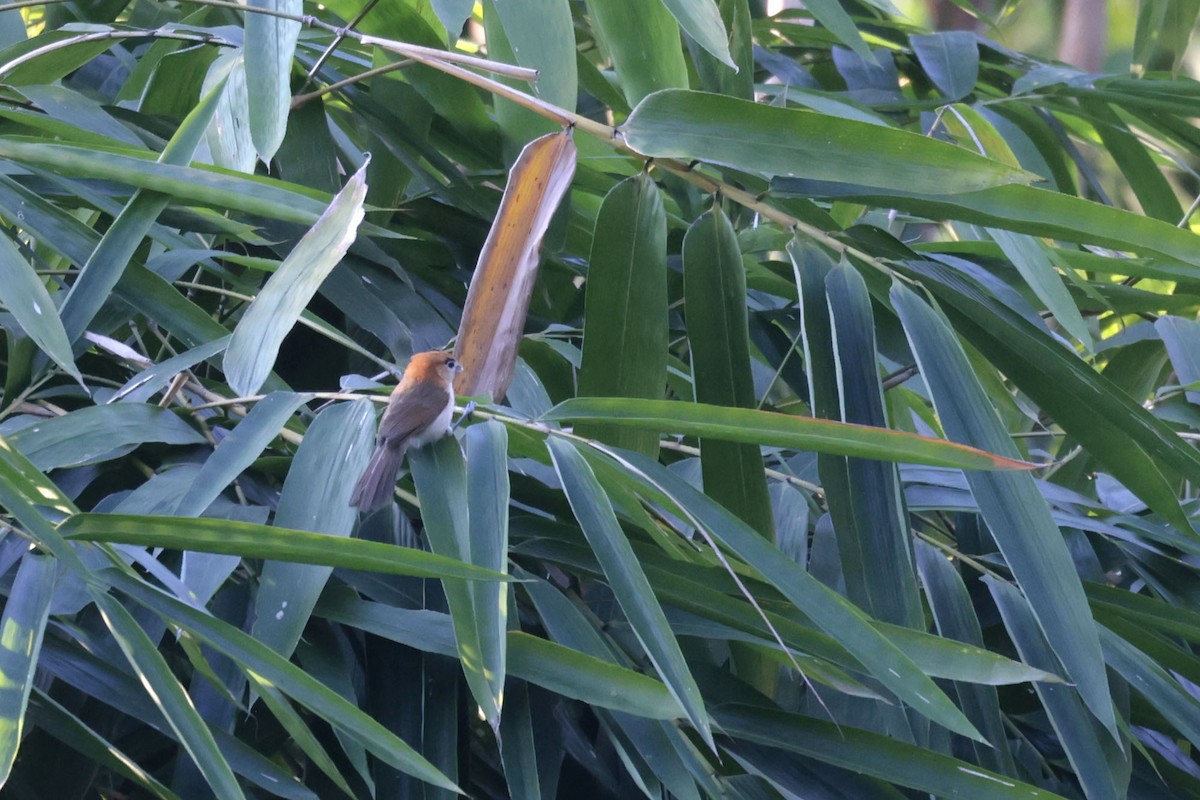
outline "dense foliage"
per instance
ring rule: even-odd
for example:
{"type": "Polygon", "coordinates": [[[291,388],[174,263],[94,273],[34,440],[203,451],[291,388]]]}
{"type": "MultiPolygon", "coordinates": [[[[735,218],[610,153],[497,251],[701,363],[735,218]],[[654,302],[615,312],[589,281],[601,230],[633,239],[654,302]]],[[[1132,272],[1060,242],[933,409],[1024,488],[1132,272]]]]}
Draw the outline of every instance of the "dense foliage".
{"type": "Polygon", "coordinates": [[[1200,484],[1200,247],[1192,226],[1200,141],[1193,123],[1200,85],[1178,74],[1196,4],[1145,0],[1131,71],[1095,76],[1014,51],[976,33],[918,31],[882,2],[816,0],[768,19],[749,0],[259,1],[251,14],[228,2],[96,1],[0,6],[0,316],[4,346],[0,426],[0,778],[9,797],[451,797],[779,797],[1148,798],[1200,796],[1200,586],[1197,488],[1200,484]],[[393,506],[361,518],[347,501],[371,449],[380,385],[416,351],[453,346],[475,265],[502,200],[568,176],[571,188],[548,222],[512,387],[435,445],[412,451],[393,506]],[[525,144],[547,133],[575,139],[555,168],[512,168],[525,144]],[[482,59],[523,68],[480,70],[482,59]]]}

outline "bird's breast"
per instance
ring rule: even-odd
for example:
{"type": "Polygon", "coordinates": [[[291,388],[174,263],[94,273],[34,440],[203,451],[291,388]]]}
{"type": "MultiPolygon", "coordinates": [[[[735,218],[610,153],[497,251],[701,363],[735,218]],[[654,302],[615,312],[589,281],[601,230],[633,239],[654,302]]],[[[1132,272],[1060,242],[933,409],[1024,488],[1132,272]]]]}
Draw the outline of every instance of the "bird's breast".
{"type": "Polygon", "coordinates": [[[446,403],[444,407],[426,428],[411,437],[409,445],[419,447],[434,441],[446,434],[449,429],[453,410],[453,401],[454,397],[451,391],[447,389],[446,396],[446,403]]]}

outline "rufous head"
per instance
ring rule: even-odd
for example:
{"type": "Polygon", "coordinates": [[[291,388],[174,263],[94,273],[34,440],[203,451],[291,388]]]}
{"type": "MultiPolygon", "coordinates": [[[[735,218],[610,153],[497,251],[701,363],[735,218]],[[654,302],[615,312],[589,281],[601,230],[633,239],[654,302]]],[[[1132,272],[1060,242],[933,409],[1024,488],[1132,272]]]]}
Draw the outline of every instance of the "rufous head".
{"type": "Polygon", "coordinates": [[[452,385],[456,374],[462,371],[463,367],[454,359],[452,353],[445,351],[428,351],[414,354],[405,370],[404,378],[424,382],[429,381],[445,386],[452,385]]]}

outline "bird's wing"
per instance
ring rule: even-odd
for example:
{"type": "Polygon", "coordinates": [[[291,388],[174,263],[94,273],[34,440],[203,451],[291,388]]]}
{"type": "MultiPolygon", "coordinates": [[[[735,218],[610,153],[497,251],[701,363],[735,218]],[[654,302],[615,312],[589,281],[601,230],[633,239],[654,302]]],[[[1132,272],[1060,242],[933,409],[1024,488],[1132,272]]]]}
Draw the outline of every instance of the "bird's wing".
{"type": "Polygon", "coordinates": [[[446,389],[429,382],[420,382],[415,384],[396,398],[389,404],[381,421],[377,433],[377,441],[390,443],[403,441],[430,425],[446,407],[450,399],[446,389]]]}

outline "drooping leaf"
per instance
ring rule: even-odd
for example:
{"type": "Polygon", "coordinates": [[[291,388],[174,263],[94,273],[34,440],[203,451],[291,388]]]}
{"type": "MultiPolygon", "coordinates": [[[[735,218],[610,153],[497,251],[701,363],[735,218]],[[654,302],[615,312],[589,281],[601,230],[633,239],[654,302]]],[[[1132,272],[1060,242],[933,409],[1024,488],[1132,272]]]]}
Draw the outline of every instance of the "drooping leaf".
{"type": "MultiPolygon", "coordinates": [[[[1012,472],[970,472],[966,477],[984,518],[1029,603],[1030,610],[1078,688],[1079,695],[1101,724],[1116,736],[1116,722],[1107,678],[1103,669],[1097,632],[1071,557],[1046,504],[1029,475],[1012,472]]],[[[891,295],[946,432],[957,440],[976,444],[1012,458],[1019,454],[982,389],[945,318],[901,284],[894,284],[891,295]]]]}
{"type": "Polygon", "coordinates": [[[560,133],[547,134],[526,146],[511,169],[502,202],[480,255],[466,299],[454,354],[463,367],[455,383],[457,393],[467,395],[489,394],[496,400],[502,399],[510,385],[539,262],[541,243],[552,217],[574,176],[576,152],[570,129],[560,133]]]}
{"type": "MultiPolygon", "coordinates": [[[[290,76],[292,61],[301,28],[300,21],[249,11],[245,14],[245,71],[254,78],[246,82],[250,135],[261,159],[269,163],[282,143],[286,129],[291,97],[290,76]]],[[[299,16],[303,14],[303,0],[249,0],[249,8],[259,8],[299,16]]]]}
{"type": "MultiPolygon", "coordinates": [[[[579,373],[579,392],[585,396],[603,396],[661,398],[665,390],[667,375],[668,299],[667,274],[667,221],[660,192],[646,173],[617,184],[606,196],[598,214],[587,278],[583,353],[579,373]]],[[[658,435],[648,431],[624,431],[613,426],[585,425],[579,428],[580,435],[595,436],[613,444],[652,455],[658,451],[658,435]]]]}
{"type": "MultiPolygon", "coordinates": [[[[703,214],[687,231],[683,245],[685,310],[690,320],[689,339],[693,382],[696,402],[710,405],[747,408],[756,405],[751,370],[746,301],[745,273],[733,226],[719,207],[703,214]]],[[[720,439],[701,439],[701,463],[705,491],[767,537],[774,537],[761,455],[756,447],[720,439]]]]}

